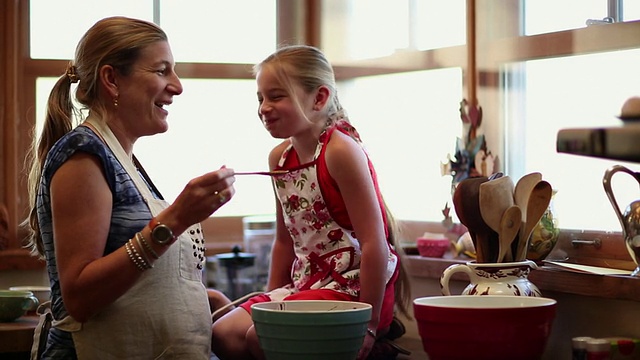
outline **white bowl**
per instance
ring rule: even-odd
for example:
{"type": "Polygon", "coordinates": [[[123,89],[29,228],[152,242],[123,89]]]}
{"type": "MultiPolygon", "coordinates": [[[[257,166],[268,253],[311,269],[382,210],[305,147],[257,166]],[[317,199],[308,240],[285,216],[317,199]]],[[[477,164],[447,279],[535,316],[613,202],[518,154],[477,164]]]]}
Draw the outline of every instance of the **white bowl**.
{"type": "Polygon", "coordinates": [[[50,295],[51,291],[50,287],[46,286],[14,286],[9,288],[9,290],[20,291],[28,291],[32,292],[34,296],[38,299],[40,305],[50,300],[50,295]]]}

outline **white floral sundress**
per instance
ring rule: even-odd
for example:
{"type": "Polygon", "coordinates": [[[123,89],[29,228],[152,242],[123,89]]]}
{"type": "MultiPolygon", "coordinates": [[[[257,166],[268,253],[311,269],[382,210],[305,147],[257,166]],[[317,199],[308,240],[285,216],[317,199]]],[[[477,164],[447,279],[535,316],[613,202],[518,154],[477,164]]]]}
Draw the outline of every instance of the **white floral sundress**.
{"type": "MultiPolygon", "coordinates": [[[[300,166],[288,173],[274,178],[274,187],[283,209],[284,222],[293,240],[296,257],[291,270],[292,283],[283,288],[272,291],[269,295],[272,300],[279,300],[293,293],[311,289],[330,289],[359,298],[360,288],[360,273],[361,251],[355,232],[341,226],[332,218],[319,185],[317,170],[318,158],[324,145],[328,140],[328,136],[321,136],[312,162],[300,166]]],[[[396,269],[398,259],[394,252],[390,251],[386,272],[386,283],[391,279],[396,269]]],[[[291,144],[283,153],[278,165],[282,167],[289,153],[293,148],[291,144]]]]}

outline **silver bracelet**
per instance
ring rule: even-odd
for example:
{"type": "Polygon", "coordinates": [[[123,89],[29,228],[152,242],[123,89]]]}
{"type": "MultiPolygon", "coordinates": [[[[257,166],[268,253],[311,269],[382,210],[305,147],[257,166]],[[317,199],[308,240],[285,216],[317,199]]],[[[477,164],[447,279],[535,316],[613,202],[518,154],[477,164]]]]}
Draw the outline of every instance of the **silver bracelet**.
{"type": "Polygon", "coordinates": [[[142,243],[143,247],[151,254],[154,259],[159,259],[159,255],[157,253],[153,248],[146,240],[143,235],[141,231],[135,234],[137,241],[142,243]]]}
{"type": "Polygon", "coordinates": [[[130,241],[128,241],[124,246],[127,253],[130,259],[138,269],[138,270],[142,271],[146,270],[144,266],[138,261],[136,257],[133,253],[132,248],[130,241]]]}
{"type": "Polygon", "coordinates": [[[153,265],[149,263],[149,261],[143,258],[138,251],[133,243],[133,239],[130,239],[128,242],[132,251],[134,255],[141,264],[143,269],[146,270],[154,267],[153,266],[153,265]]]}
{"type": "MultiPolygon", "coordinates": [[[[138,245],[138,249],[139,251],[138,255],[141,255],[141,259],[142,258],[144,263],[146,263],[151,269],[153,266],[153,264],[149,258],[148,254],[147,253],[142,246],[140,239],[138,236],[134,236],[135,240],[138,245]]],[[[137,252],[135,248],[132,243],[132,247],[135,253],[136,252],[137,252]]],[[[132,240],[133,239],[129,240],[132,241],[132,240]]]]}
{"type": "Polygon", "coordinates": [[[367,334],[372,336],[375,340],[377,337],[375,331],[369,328],[365,329],[367,330],[367,334]]]}

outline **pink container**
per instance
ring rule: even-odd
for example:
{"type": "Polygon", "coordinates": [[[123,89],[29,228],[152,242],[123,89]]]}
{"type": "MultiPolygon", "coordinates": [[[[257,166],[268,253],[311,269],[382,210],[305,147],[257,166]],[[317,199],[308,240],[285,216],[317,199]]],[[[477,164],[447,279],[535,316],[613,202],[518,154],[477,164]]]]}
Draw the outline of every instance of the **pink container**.
{"type": "Polygon", "coordinates": [[[416,240],[416,244],[418,249],[419,254],[424,257],[428,257],[441,258],[451,246],[451,242],[446,238],[427,238],[421,237],[416,240]]]}

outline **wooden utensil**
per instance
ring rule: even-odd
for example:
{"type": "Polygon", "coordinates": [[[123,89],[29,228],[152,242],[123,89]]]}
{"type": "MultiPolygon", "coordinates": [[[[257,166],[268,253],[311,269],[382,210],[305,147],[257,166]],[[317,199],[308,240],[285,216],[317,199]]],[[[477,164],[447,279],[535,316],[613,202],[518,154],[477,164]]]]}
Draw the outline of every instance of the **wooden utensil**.
{"type": "Polygon", "coordinates": [[[513,261],[513,256],[511,253],[511,246],[518,233],[521,226],[521,209],[516,205],[512,205],[505,211],[501,219],[499,235],[499,252],[497,262],[509,261],[513,261]]]}
{"type": "Polygon", "coordinates": [[[527,205],[532,190],[538,182],[542,181],[542,174],[538,172],[532,172],[521,177],[515,185],[514,192],[514,203],[521,209],[521,223],[519,236],[513,244],[512,249],[514,257],[517,257],[519,253],[520,243],[522,241],[526,242],[528,240],[522,238],[522,232],[525,227],[524,223],[526,222],[527,212],[527,205]]]}
{"type": "Polygon", "coordinates": [[[529,199],[532,190],[538,182],[542,181],[542,174],[538,172],[532,172],[520,178],[515,185],[514,192],[514,198],[515,204],[521,208],[523,222],[526,217],[527,202],[529,199]]]}
{"type": "Polygon", "coordinates": [[[525,259],[529,243],[529,238],[534,228],[540,220],[548,207],[552,196],[552,187],[547,181],[541,180],[534,187],[531,192],[527,202],[526,219],[523,225],[525,227],[520,229],[519,240],[516,253],[514,255],[516,261],[521,261],[525,259]]]}
{"type": "Polygon", "coordinates": [[[514,186],[513,182],[509,176],[504,176],[480,184],[479,191],[479,206],[482,218],[486,224],[499,234],[501,227],[501,220],[505,211],[514,204],[514,186]]]}
{"type": "Polygon", "coordinates": [[[489,244],[489,237],[492,230],[483,220],[479,208],[479,185],[489,180],[487,177],[468,178],[463,180],[457,185],[453,195],[453,202],[456,213],[462,224],[466,226],[473,241],[476,253],[476,262],[485,262],[484,248],[489,244]]]}

